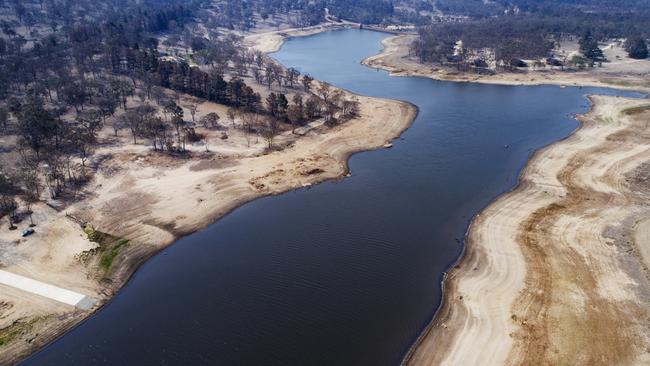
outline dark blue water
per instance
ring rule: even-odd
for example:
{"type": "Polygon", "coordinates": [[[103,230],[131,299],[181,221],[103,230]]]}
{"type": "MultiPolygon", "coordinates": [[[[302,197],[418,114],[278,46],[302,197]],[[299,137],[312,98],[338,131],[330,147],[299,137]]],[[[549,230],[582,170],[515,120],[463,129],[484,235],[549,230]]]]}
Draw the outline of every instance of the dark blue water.
{"type": "Polygon", "coordinates": [[[350,158],[351,178],[248,203],[201,232],[189,236],[146,263],[112,302],[90,319],[24,363],[30,365],[396,365],[431,318],[441,300],[440,285],[442,273],[457,259],[470,217],[516,183],[518,173],[534,150],[568,135],[578,124],[568,115],[588,111],[587,93],[614,93],[610,90],[565,88],[551,86],[519,87],[440,82],[418,78],[393,78],[358,64],[364,57],[377,53],[385,34],[347,29],[289,41],[275,57],[286,65],[361,94],[407,100],[421,109],[413,126],[390,149],[361,153],[350,158]]]}

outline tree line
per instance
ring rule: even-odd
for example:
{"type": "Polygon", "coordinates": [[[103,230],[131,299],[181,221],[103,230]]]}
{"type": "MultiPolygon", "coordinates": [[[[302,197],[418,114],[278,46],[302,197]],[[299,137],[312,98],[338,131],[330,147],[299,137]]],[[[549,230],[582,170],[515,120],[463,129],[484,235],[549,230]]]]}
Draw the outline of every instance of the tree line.
{"type": "Polygon", "coordinates": [[[419,15],[418,11],[410,10],[409,5],[418,10],[431,9],[426,0],[403,0],[399,1],[383,0],[241,0],[239,1],[220,1],[211,5],[213,12],[203,12],[203,16],[214,26],[219,26],[234,29],[249,30],[255,27],[259,19],[266,20],[270,18],[288,16],[294,26],[304,27],[318,24],[325,21],[325,9],[336,19],[341,19],[366,24],[414,22],[421,23],[426,21],[427,17],[419,15]],[[395,7],[396,3],[409,6],[395,7]],[[216,18],[210,13],[217,13],[216,18]]]}
{"type": "Polygon", "coordinates": [[[520,59],[539,59],[552,57],[555,46],[561,41],[574,36],[587,40],[588,44],[580,46],[586,62],[603,62],[602,51],[598,51],[597,42],[609,39],[625,38],[629,40],[626,48],[632,58],[647,58],[647,46],[646,41],[650,36],[650,6],[647,0],[563,0],[558,1],[544,0],[499,0],[487,2],[480,0],[441,0],[436,2],[437,8],[445,13],[467,16],[466,20],[459,22],[446,22],[430,24],[419,29],[419,40],[413,44],[413,51],[422,61],[439,63],[456,62],[458,54],[454,48],[455,42],[461,40],[466,48],[474,50],[493,49],[497,62],[511,67],[520,64],[520,59]]]}

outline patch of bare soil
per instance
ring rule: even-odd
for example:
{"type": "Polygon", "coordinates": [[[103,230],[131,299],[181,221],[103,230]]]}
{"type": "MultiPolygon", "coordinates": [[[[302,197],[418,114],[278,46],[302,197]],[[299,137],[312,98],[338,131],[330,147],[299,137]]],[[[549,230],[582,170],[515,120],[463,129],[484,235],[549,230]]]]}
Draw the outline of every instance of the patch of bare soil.
{"type": "Polygon", "coordinates": [[[189,167],[191,171],[197,171],[210,170],[223,169],[233,167],[238,164],[236,160],[230,159],[212,159],[208,160],[202,160],[195,164],[189,167]]]}

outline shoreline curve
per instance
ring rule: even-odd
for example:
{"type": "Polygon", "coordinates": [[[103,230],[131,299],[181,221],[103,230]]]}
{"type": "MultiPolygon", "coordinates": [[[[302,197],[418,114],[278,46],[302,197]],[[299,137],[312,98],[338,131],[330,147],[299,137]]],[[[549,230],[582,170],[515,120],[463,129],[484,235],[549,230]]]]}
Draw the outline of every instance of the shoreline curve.
{"type": "MultiPolygon", "coordinates": [[[[0,363],[15,364],[27,360],[91,318],[112,300],[129,282],[140,267],[147,261],[184,237],[205,229],[241,206],[261,198],[277,195],[304,188],[306,184],[315,184],[344,179],[349,172],[349,159],[356,154],[383,148],[386,144],[399,138],[414,122],[418,113],[418,107],[409,102],[364,96],[352,93],[346,90],[333,87],[359,99],[360,105],[359,116],[316,136],[306,136],[297,140],[294,146],[282,151],[256,157],[244,158],[241,165],[245,165],[247,160],[266,159],[270,168],[279,164],[297,164],[299,160],[317,154],[319,159],[326,156],[321,162],[324,171],[320,175],[301,179],[295,179],[286,184],[263,191],[250,190],[250,184],[245,179],[233,193],[227,186],[229,196],[220,198],[229,202],[217,204],[205,217],[194,217],[195,221],[191,224],[166,233],[165,237],[155,244],[138,243],[137,248],[127,248],[124,253],[128,259],[117,262],[110,286],[102,290],[108,293],[98,300],[96,307],[89,312],[76,311],[65,320],[53,322],[38,330],[40,335],[29,343],[13,344],[3,352],[0,363]],[[378,108],[384,109],[382,113],[376,113],[378,108]]],[[[290,31],[271,32],[271,48],[261,49],[265,53],[273,52],[274,47],[280,48],[287,37],[307,36],[330,30],[347,28],[352,26],[348,23],[334,26],[316,27],[303,33],[280,34],[290,31]],[[282,42],[276,41],[279,36],[282,42]]],[[[132,228],[136,233],[147,228],[132,228]]]]}

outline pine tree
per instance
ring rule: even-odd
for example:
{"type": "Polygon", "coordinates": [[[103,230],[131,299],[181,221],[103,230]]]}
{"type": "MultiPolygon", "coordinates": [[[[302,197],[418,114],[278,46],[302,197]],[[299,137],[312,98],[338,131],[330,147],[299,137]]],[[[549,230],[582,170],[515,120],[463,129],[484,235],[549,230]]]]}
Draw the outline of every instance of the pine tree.
{"type": "Polygon", "coordinates": [[[583,35],[579,41],[580,49],[585,58],[595,62],[602,61],[606,61],[602,51],[598,46],[598,42],[589,31],[583,35]]]}
{"type": "Polygon", "coordinates": [[[649,53],[647,44],[643,38],[637,37],[638,38],[629,39],[626,43],[626,50],[628,53],[629,57],[636,59],[643,59],[647,58],[649,53]]]}

